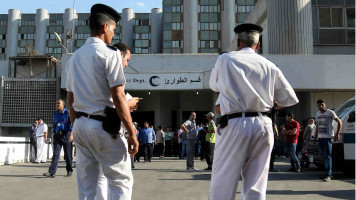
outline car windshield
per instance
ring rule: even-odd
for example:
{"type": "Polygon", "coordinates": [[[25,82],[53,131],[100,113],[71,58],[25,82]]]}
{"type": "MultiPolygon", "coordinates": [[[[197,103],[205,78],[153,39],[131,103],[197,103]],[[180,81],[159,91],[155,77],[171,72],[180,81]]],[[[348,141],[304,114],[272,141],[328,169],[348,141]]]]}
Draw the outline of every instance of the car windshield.
{"type": "Polygon", "coordinates": [[[336,114],[340,119],[347,113],[349,109],[353,108],[355,105],[355,99],[354,99],[347,101],[347,102],[339,107],[337,107],[334,111],[336,114]]]}

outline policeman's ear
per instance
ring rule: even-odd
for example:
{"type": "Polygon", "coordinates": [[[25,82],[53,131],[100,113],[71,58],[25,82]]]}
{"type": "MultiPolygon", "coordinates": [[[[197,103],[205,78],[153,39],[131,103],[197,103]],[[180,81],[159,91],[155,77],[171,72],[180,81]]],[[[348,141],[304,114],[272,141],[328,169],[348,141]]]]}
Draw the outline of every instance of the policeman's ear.
{"type": "Polygon", "coordinates": [[[108,31],[109,25],[108,23],[105,23],[102,28],[103,33],[106,33],[108,31]]]}
{"type": "Polygon", "coordinates": [[[258,50],[260,46],[260,42],[258,42],[255,48],[255,52],[256,51],[258,50]]]}

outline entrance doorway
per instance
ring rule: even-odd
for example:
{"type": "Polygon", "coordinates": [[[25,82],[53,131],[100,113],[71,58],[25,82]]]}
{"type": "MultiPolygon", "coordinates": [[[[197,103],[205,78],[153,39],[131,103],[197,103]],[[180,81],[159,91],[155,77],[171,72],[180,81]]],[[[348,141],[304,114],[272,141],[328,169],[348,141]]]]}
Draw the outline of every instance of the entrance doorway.
{"type": "Polygon", "coordinates": [[[139,127],[143,128],[143,124],[146,120],[148,122],[150,126],[153,125],[154,125],[154,111],[137,111],[131,113],[131,114],[133,121],[133,122],[137,122],[139,127]]]}

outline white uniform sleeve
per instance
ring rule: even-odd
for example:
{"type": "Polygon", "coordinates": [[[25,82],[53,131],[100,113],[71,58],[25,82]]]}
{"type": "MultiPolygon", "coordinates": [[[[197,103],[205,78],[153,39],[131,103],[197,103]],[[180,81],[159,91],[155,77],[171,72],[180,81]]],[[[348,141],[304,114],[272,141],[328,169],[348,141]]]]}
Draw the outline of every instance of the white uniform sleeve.
{"type": "Polygon", "coordinates": [[[73,92],[71,86],[71,82],[72,76],[71,78],[72,73],[68,73],[69,71],[69,67],[71,62],[71,58],[66,64],[65,68],[67,77],[66,78],[66,88],[67,92],[73,92]]]}
{"type": "Polygon", "coordinates": [[[291,106],[297,104],[299,101],[293,89],[280,70],[277,67],[276,72],[274,87],[274,102],[278,104],[277,105],[285,107],[291,106]]]}
{"type": "Polygon", "coordinates": [[[118,51],[112,55],[113,56],[107,58],[105,67],[106,77],[108,81],[110,88],[121,85],[125,85],[126,83],[126,81],[123,70],[121,57],[120,53],[116,53],[120,51],[118,51]]]}
{"type": "Polygon", "coordinates": [[[221,57],[223,56],[219,56],[215,64],[214,68],[213,68],[210,76],[209,85],[212,90],[216,92],[219,92],[218,85],[217,87],[219,73],[219,69],[221,66],[221,57]]]}
{"type": "Polygon", "coordinates": [[[48,132],[48,128],[47,124],[44,124],[43,128],[43,132],[48,132]]]}

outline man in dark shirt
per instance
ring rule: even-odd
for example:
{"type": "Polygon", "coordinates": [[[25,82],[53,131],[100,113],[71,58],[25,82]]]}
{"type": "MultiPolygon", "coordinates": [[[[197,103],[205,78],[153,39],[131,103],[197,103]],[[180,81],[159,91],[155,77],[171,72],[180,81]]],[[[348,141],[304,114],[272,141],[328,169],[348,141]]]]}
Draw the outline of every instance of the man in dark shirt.
{"type": "Polygon", "coordinates": [[[298,122],[294,120],[294,115],[290,113],[287,113],[286,118],[288,122],[285,127],[285,128],[282,129],[282,134],[286,136],[286,140],[287,150],[290,157],[291,167],[288,171],[300,172],[301,169],[299,160],[296,154],[296,149],[298,142],[298,138],[300,126],[298,122]]]}
{"type": "Polygon", "coordinates": [[[49,168],[49,172],[42,175],[49,177],[54,178],[57,168],[59,158],[62,147],[63,146],[64,151],[64,155],[66,162],[67,177],[71,176],[73,171],[72,166],[72,144],[73,139],[72,130],[72,125],[69,116],[69,111],[64,108],[64,102],[62,99],[58,99],[56,103],[57,111],[53,115],[53,155],[51,164],[49,168]]]}
{"type": "Polygon", "coordinates": [[[38,122],[36,119],[34,123],[30,128],[30,135],[29,133],[30,141],[30,152],[31,150],[30,156],[31,154],[30,158],[31,162],[35,162],[36,157],[37,153],[37,140],[34,136],[34,135],[36,132],[38,124],[38,122]],[[33,154],[34,152],[34,156],[33,154]]]}
{"type": "Polygon", "coordinates": [[[149,123],[147,121],[145,122],[144,123],[144,128],[141,130],[140,135],[140,141],[143,145],[144,151],[144,162],[151,162],[152,152],[152,144],[155,139],[156,141],[156,137],[154,132],[152,128],[149,127],[149,123]]]}

